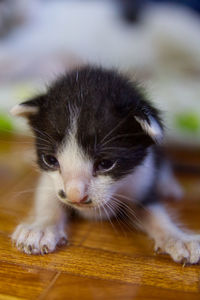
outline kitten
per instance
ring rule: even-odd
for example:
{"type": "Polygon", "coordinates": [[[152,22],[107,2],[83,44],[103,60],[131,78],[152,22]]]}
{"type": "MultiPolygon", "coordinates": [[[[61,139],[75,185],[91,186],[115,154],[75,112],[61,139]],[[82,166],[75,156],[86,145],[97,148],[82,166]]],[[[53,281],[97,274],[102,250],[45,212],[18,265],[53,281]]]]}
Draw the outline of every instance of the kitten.
{"type": "Polygon", "coordinates": [[[133,83],[115,71],[106,70],[96,67],[85,66],[69,73],[56,81],[49,89],[47,93],[16,106],[12,109],[11,114],[26,117],[35,135],[35,142],[37,153],[37,160],[42,173],[35,200],[35,216],[33,222],[20,224],[13,233],[12,237],[18,249],[28,254],[43,254],[55,251],[57,244],[64,244],[67,238],[64,228],[69,208],[73,208],[83,216],[89,218],[93,218],[98,214],[100,218],[110,218],[115,216],[122,208],[133,207],[136,214],[137,225],[155,241],[155,248],[167,253],[177,262],[185,261],[192,264],[197,263],[200,258],[200,236],[189,235],[180,230],[172,221],[163,207],[159,202],[159,198],[167,191],[173,193],[177,191],[177,185],[158,145],[163,139],[163,127],[159,113],[145,98],[133,83]],[[59,204],[66,203],[66,210],[59,204]]]}

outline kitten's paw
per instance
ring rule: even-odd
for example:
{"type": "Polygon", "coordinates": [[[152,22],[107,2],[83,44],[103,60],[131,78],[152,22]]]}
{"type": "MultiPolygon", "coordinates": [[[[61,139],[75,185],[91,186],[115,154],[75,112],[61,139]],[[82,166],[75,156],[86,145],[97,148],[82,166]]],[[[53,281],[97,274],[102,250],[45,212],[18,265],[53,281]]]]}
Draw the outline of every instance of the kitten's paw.
{"type": "Polygon", "coordinates": [[[171,237],[161,242],[157,241],[156,243],[155,250],[159,249],[162,253],[166,253],[170,255],[176,263],[177,262],[181,262],[191,264],[195,264],[199,262],[200,262],[200,235],[183,235],[185,236],[175,237],[171,237]]]}
{"type": "Polygon", "coordinates": [[[16,229],[12,235],[12,239],[14,243],[19,250],[28,254],[46,254],[52,252],[56,249],[56,246],[60,246],[67,243],[67,237],[64,231],[60,229],[55,225],[47,225],[39,226],[35,224],[20,224],[16,229]]]}

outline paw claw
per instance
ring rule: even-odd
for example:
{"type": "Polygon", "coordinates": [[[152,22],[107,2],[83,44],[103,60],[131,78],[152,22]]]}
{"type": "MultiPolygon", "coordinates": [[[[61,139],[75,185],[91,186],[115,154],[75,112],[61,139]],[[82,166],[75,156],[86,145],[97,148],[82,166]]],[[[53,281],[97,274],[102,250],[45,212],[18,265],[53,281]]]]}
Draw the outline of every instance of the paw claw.
{"type": "Polygon", "coordinates": [[[20,243],[17,247],[20,251],[23,251],[24,249],[24,243],[20,243]]]}
{"type": "Polygon", "coordinates": [[[162,251],[160,247],[156,247],[154,251],[155,251],[155,254],[162,254],[162,251]]]}
{"type": "Polygon", "coordinates": [[[188,261],[188,259],[184,258],[182,261],[182,266],[183,268],[187,265],[188,261]]]}
{"type": "MultiPolygon", "coordinates": [[[[175,261],[183,264],[183,267],[187,265],[188,264],[195,264],[199,262],[200,260],[200,238],[196,236],[192,236],[184,234],[186,235],[182,235],[177,237],[171,237],[166,239],[166,240],[159,244],[159,242],[160,241],[156,241],[159,245],[161,250],[165,253],[170,255],[173,259],[175,261]]],[[[155,249],[157,250],[160,248],[158,247],[155,249]]]]}
{"type": "Polygon", "coordinates": [[[32,252],[30,251],[32,251],[32,246],[30,245],[28,245],[28,251],[32,252]]]}
{"type": "Polygon", "coordinates": [[[33,249],[31,245],[27,245],[29,246],[26,248],[26,253],[28,254],[32,254],[33,249]]]}
{"type": "Polygon", "coordinates": [[[35,223],[33,224],[22,224],[18,226],[12,236],[12,241],[19,250],[26,253],[26,254],[33,255],[41,254],[44,255],[54,251],[57,245],[61,246],[67,243],[67,239],[64,232],[59,230],[58,226],[54,225],[49,226],[45,225],[39,226],[35,223]]]}
{"type": "Polygon", "coordinates": [[[63,237],[59,240],[58,246],[60,247],[65,245],[69,243],[68,242],[67,238],[63,237]]]}
{"type": "Polygon", "coordinates": [[[44,255],[49,253],[49,249],[47,245],[44,245],[41,250],[41,254],[44,255]]]}

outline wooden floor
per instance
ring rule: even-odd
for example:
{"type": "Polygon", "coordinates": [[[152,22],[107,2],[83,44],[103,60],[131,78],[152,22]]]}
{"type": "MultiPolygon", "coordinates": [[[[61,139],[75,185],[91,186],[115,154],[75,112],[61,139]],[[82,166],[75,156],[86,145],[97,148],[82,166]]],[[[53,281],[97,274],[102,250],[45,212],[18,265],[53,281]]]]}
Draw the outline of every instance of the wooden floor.
{"type": "MultiPolygon", "coordinates": [[[[124,232],[115,224],[116,230],[108,223],[94,223],[81,220],[73,220],[69,234],[70,245],[59,249],[55,253],[43,256],[28,256],[17,251],[11,243],[10,236],[14,228],[23,218],[31,206],[34,188],[38,175],[29,164],[31,157],[29,141],[24,142],[20,138],[8,139],[1,137],[0,142],[0,277],[0,299],[88,299],[121,299],[125,300],[134,299],[177,299],[200,299],[200,266],[184,266],[174,263],[167,255],[155,255],[153,251],[153,243],[144,234],[133,231],[124,228],[124,232]]],[[[184,201],[170,204],[180,216],[179,220],[183,221],[192,229],[200,230],[200,178],[198,174],[194,175],[189,174],[179,174],[179,178],[185,189],[185,196],[184,201]]],[[[191,161],[200,164],[200,158],[196,155],[187,154],[183,156],[177,155],[175,159],[183,160],[187,163],[191,161]]]]}

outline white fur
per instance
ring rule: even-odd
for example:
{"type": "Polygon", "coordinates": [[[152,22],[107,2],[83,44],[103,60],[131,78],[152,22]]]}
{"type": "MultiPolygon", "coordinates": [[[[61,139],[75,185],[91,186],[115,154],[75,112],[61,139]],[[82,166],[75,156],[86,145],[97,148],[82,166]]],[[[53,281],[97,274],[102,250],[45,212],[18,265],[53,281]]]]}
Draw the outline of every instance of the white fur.
{"type": "Polygon", "coordinates": [[[58,200],[52,187],[52,182],[50,178],[45,174],[43,174],[40,180],[36,194],[35,201],[35,205],[32,217],[26,222],[19,225],[16,229],[12,236],[12,239],[16,245],[19,250],[23,251],[28,254],[45,254],[54,251],[56,247],[59,243],[64,243],[67,238],[64,228],[65,222],[65,213],[63,209],[59,204],[59,200],[58,200]]]}
{"type": "Polygon", "coordinates": [[[95,209],[98,209],[106,203],[117,188],[117,184],[114,184],[113,180],[108,176],[103,175],[95,177],[93,175],[93,161],[90,160],[79,146],[76,139],[77,126],[76,122],[78,115],[78,110],[74,109],[73,111],[71,108],[71,124],[67,137],[66,141],[63,146],[59,152],[57,157],[60,165],[60,172],[56,171],[52,172],[48,172],[48,175],[52,177],[54,182],[55,190],[56,194],[61,189],[65,191],[67,197],[66,199],[60,198],[61,201],[65,203],[70,205],[75,202],[79,203],[78,202],[87,195],[92,200],[92,204],[88,206],[83,207],[78,205],[77,208],[81,213],[88,215],[88,211],[90,211],[90,214],[93,218],[96,214],[95,209]]]}
{"type": "Polygon", "coordinates": [[[131,174],[127,176],[116,184],[118,186],[117,189],[117,193],[125,195],[126,197],[130,199],[129,202],[135,202],[140,201],[146,193],[148,189],[151,185],[154,179],[155,169],[154,171],[153,156],[151,149],[149,149],[149,152],[141,165],[138,166],[131,174]]]}
{"type": "Polygon", "coordinates": [[[25,223],[20,224],[16,229],[12,236],[13,241],[16,243],[17,248],[21,251],[23,251],[28,254],[46,254],[54,251],[57,245],[64,244],[66,240],[66,236],[65,231],[56,224],[52,225],[46,225],[42,224],[40,227],[37,222],[29,224],[25,223]]]}
{"type": "MultiPolygon", "coordinates": [[[[133,173],[118,181],[113,181],[111,177],[103,175],[93,177],[93,162],[86,156],[77,143],[76,136],[77,128],[76,124],[78,112],[74,111],[69,130],[66,138],[66,142],[60,150],[57,157],[60,165],[60,171],[45,172],[42,176],[37,190],[33,220],[20,224],[13,233],[12,238],[18,249],[28,254],[44,254],[54,251],[58,244],[66,242],[66,234],[64,229],[65,219],[65,212],[61,205],[60,200],[70,205],[79,205],[77,208],[82,215],[86,217],[93,218],[97,217],[101,219],[110,217],[115,214],[115,206],[111,206],[111,202],[116,203],[113,198],[122,196],[123,202],[130,202],[139,201],[144,196],[154,179],[155,172],[153,163],[152,150],[150,149],[143,163],[134,170],[133,173]],[[92,200],[92,204],[80,204],[81,200],[86,195],[92,200]],[[64,190],[67,196],[64,200],[61,196],[58,200],[58,193],[60,189],[64,190]]],[[[173,259],[178,262],[185,260],[191,264],[199,262],[200,256],[200,237],[189,235],[184,233],[172,222],[167,214],[161,206],[149,206],[142,217],[140,223],[141,228],[145,231],[155,240],[156,246],[166,253],[170,254],[173,259]]]]}
{"type": "MultiPolygon", "coordinates": [[[[132,202],[139,201],[147,191],[154,179],[154,171],[152,151],[150,148],[147,156],[142,164],[135,169],[133,173],[118,181],[113,181],[110,176],[101,175],[94,177],[92,173],[93,167],[93,163],[83,152],[79,146],[76,139],[76,121],[78,116],[76,111],[73,117],[66,141],[62,148],[59,152],[57,157],[60,165],[60,171],[51,171],[45,172],[41,178],[37,191],[36,196],[34,216],[33,220],[19,225],[14,233],[12,237],[19,249],[29,254],[43,254],[54,251],[57,244],[66,239],[66,235],[64,231],[64,211],[58,202],[61,201],[69,205],[73,205],[77,203],[86,195],[92,200],[92,204],[77,206],[79,213],[83,216],[89,218],[101,218],[99,219],[109,218],[115,214],[116,202],[112,200],[112,197],[119,198],[122,194],[124,202],[132,202]],[[62,198],[57,195],[60,190],[64,190],[68,198],[62,198]]],[[[150,222],[148,229],[150,230],[149,234],[159,242],[153,227],[150,222]]]]}
{"type": "MultiPolygon", "coordinates": [[[[64,189],[67,195],[69,195],[69,191],[73,190],[75,187],[80,193],[80,199],[86,195],[93,200],[93,206],[101,205],[108,200],[112,189],[113,191],[112,183],[113,183],[112,179],[108,176],[101,176],[93,177],[93,163],[83,152],[78,145],[75,138],[75,133],[73,134],[71,133],[70,139],[68,139],[63,149],[60,153],[58,158],[61,166],[61,174],[57,173],[57,180],[58,182],[62,181],[64,189]]],[[[81,210],[87,211],[87,208],[84,209],[81,207],[78,208],[81,210]]],[[[68,199],[61,200],[68,203],[68,199]]]]}
{"type": "Polygon", "coordinates": [[[177,200],[181,199],[183,195],[183,191],[180,185],[175,178],[170,165],[168,162],[163,163],[161,169],[159,173],[159,181],[157,182],[157,186],[159,194],[160,195],[164,197],[172,197],[177,199],[177,200]]]}
{"type": "Polygon", "coordinates": [[[58,158],[60,166],[60,173],[57,173],[58,180],[63,182],[63,188],[67,195],[67,201],[69,200],[72,202],[77,202],[83,198],[87,195],[88,186],[90,181],[92,177],[93,165],[92,161],[86,156],[78,145],[75,137],[77,130],[76,121],[78,116],[78,112],[71,113],[71,128],[69,129],[67,138],[66,142],[63,146],[59,153],[58,158]]]}
{"type": "MultiPolygon", "coordinates": [[[[146,192],[153,179],[153,163],[151,150],[143,164],[137,168],[133,173],[123,180],[114,183],[109,176],[102,175],[95,178],[89,177],[89,172],[90,168],[82,171],[81,167],[87,167],[88,162],[81,161],[81,157],[78,145],[73,144],[73,152],[70,148],[71,143],[67,143],[60,157],[65,157],[66,168],[63,176],[56,172],[48,172],[42,176],[36,195],[34,217],[33,221],[20,224],[13,233],[12,238],[19,250],[23,251],[28,254],[44,254],[54,251],[57,245],[66,241],[66,234],[64,230],[65,217],[63,208],[59,205],[59,201],[56,195],[61,186],[65,187],[65,184],[72,182],[71,177],[76,181],[78,175],[79,181],[82,177],[82,187],[87,180],[87,193],[93,201],[92,206],[79,207],[79,211],[82,216],[89,218],[101,218],[99,219],[110,218],[115,212],[115,207],[109,208],[109,201],[112,201],[112,197],[120,193],[125,197],[124,202],[133,202],[141,194],[146,192]],[[76,169],[75,176],[73,176],[71,165],[76,169]],[[66,158],[64,154],[71,153],[71,157],[66,158]],[[87,179],[83,178],[83,174],[87,174],[87,179]],[[70,173],[66,172],[69,167],[70,173]],[[77,162],[72,160],[77,158],[77,162]],[[77,156],[73,156],[75,152],[77,156]]],[[[200,236],[189,235],[180,230],[171,220],[162,206],[158,205],[152,205],[143,210],[143,216],[140,216],[140,221],[138,225],[152,238],[155,240],[155,248],[170,255],[176,262],[180,262],[184,261],[193,264],[197,263],[200,259],[200,236]]],[[[66,198],[65,203],[69,202],[66,198]]]]}
{"type": "Polygon", "coordinates": [[[161,142],[163,137],[163,133],[161,128],[157,121],[152,117],[148,117],[149,121],[149,122],[138,117],[135,117],[135,118],[140,124],[144,131],[149,135],[158,143],[160,143],[161,142]]]}
{"type": "Polygon", "coordinates": [[[64,146],[62,151],[59,152],[58,158],[61,168],[61,173],[63,177],[65,185],[66,183],[66,186],[68,182],[77,179],[82,179],[86,184],[89,178],[92,174],[93,166],[92,162],[86,156],[78,145],[75,138],[75,132],[74,134],[70,133],[69,138],[64,146]]]}
{"type": "Polygon", "coordinates": [[[151,205],[145,213],[145,217],[143,221],[142,229],[149,234],[150,237],[154,239],[155,243],[155,250],[160,250],[161,252],[169,254],[175,262],[186,262],[192,264],[199,262],[200,258],[200,235],[196,235],[188,234],[184,232],[174,224],[165,210],[161,205],[151,205]]]}
{"type": "Polygon", "coordinates": [[[23,117],[28,115],[35,114],[38,112],[38,107],[31,106],[29,105],[18,104],[14,106],[10,111],[10,113],[14,116],[23,116],[23,117]]]}

